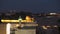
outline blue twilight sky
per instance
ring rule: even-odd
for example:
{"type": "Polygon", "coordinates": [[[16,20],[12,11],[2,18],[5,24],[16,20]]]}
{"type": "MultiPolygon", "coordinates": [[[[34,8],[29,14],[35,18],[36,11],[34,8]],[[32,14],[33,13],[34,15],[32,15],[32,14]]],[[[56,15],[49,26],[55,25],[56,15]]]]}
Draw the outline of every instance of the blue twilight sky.
{"type": "MultiPolygon", "coordinates": [[[[29,10],[33,12],[59,12],[60,10],[60,0],[0,0],[0,10],[6,9],[7,10],[18,10],[16,9],[23,10],[29,10]]],[[[7,12],[7,11],[6,10],[6,12],[7,12]]]]}

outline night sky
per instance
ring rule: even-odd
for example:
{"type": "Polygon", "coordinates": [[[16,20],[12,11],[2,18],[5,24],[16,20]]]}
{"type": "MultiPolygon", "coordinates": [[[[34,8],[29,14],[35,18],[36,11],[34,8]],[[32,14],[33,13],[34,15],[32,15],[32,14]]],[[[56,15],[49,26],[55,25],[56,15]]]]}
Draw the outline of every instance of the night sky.
{"type": "MultiPolygon", "coordinates": [[[[29,10],[33,12],[59,12],[60,10],[60,0],[0,0],[0,10],[25,10],[29,10]]],[[[8,11],[6,11],[6,12],[7,12],[8,11]]]]}

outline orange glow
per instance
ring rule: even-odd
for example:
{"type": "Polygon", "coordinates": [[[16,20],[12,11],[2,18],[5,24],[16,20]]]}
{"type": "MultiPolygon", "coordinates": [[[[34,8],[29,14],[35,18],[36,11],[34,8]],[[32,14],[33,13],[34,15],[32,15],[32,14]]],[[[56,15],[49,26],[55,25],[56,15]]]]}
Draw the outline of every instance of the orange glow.
{"type": "Polygon", "coordinates": [[[34,18],[32,18],[28,16],[26,16],[26,21],[29,22],[34,22],[34,18]]]}
{"type": "Polygon", "coordinates": [[[26,20],[30,20],[32,19],[28,16],[26,16],[26,20]]]}

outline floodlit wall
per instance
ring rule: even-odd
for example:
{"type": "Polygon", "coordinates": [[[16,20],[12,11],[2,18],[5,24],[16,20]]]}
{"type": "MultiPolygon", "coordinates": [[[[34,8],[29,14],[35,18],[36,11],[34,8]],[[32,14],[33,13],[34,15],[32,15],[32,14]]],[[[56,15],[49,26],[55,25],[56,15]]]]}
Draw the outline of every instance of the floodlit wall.
{"type": "Polygon", "coordinates": [[[36,34],[36,29],[21,29],[16,31],[15,30],[15,34],[36,34]]]}

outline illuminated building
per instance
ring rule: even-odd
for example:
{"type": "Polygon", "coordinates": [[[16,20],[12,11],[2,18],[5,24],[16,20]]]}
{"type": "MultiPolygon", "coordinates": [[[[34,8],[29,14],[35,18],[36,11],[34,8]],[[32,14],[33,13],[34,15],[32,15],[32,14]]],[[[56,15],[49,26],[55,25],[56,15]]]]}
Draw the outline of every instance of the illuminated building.
{"type": "MultiPolygon", "coordinates": [[[[27,15],[25,20],[21,20],[21,22],[34,22],[34,18],[32,18],[28,16],[27,15]]],[[[4,23],[5,22],[9,23],[7,22],[19,22],[19,20],[7,20],[3,19],[0,21],[4,23]]]]}

